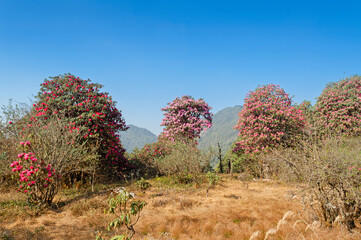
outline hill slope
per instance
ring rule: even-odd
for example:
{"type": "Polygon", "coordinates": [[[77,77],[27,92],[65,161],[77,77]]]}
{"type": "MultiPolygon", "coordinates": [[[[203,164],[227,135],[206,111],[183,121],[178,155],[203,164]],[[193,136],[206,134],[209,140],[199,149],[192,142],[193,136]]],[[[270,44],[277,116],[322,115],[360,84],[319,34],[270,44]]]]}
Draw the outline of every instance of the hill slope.
{"type": "Polygon", "coordinates": [[[237,130],[233,129],[234,125],[238,122],[238,113],[242,110],[242,106],[237,105],[233,107],[229,107],[225,108],[218,112],[213,116],[213,126],[209,129],[202,133],[199,142],[199,149],[206,149],[210,147],[210,146],[217,147],[218,141],[222,148],[222,153],[226,153],[230,147],[232,143],[236,140],[238,134],[237,130]]]}
{"type": "Polygon", "coordinates": [[[129,125],[129,129],[125,132],[121,132],[121,140],[123,145],[128,152],[129,152],[133,151],[136,147],[139,149],[143,147],[146,144],[155,142],[157,140],[157,136],[155,134],[144,128],[141,128],[133,125],[129,125]]]}

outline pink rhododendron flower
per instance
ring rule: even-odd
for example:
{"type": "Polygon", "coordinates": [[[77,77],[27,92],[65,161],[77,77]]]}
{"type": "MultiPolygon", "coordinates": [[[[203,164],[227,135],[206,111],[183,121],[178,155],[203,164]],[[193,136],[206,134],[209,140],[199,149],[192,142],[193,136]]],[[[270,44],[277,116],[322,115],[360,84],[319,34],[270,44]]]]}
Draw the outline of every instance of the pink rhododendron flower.
{"type": "Polygon", "coordinates": [[[361,90],[361,76],[355,75],[335,83],[328,84],[319,97],[315,106],[314,117],[314,126],[320,134],[343,134],[355,136],[361,136],[361,96],[360,98],[361,90]]]}
{"type": "Polygon", "coordinates": [[[169,102],[167,107],[160,109],[165,112],[164,115],[165,116],[161,125],[166,127],[161,134],[160,138],[168,139],[172,141],[178,138],[194,139],[199,138],[201,131],[212,126],[212,113],[210,113],[211,107],[202,99],[195,100],[195,99],[189,96],[182,96],[181,98],[177,98],[170,103],[169,102]]]}
{"type": "Polygon", "coordinates": [[[236,146],[232,151],[239,153],[251,153],[251,154],[264,151],[265,152],[271,147],[275,147],[281,144],[290,145],[294,145],[297,139],[303,132],[304,127],[306,123],[302,112],[292,106],[291,98],[278,86],[270,84],[271,85],[260,86],[254,91],[249,92],[245,98],[243,107],[239,115],[239,120],[234,128],[239,129],[239,136],[236,142],[236,146]]]}

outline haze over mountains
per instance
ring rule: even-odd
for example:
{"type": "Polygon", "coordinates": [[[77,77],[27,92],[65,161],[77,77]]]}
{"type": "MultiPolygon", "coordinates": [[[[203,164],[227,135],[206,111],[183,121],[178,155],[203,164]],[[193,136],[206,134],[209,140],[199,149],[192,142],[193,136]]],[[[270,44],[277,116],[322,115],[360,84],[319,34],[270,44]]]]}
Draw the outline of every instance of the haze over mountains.
{"type": "MultiPolygon", "coordinates": [[[[205,150],[212,146],[217,148],[218,141],[222,148],[222,152],[226,153],[230,147],[232,143],[236,140],[238,134],[238,130],[232,129],[238,120],[238,114],[241,110],[242,106],[237,105],[233,107],[227,107],[216,113],[213,117],[213,126],[202,133],[199,142],[199,148],[205,150]]],[[[157,140],[157,136],[149,130],[132,125],[129,125],[130,128],[125,132],[121,132],[121,140],[125,149],[129,152],[133,151],[136,147],[140,150],[145,144],[154,142],[157,140]]]]}

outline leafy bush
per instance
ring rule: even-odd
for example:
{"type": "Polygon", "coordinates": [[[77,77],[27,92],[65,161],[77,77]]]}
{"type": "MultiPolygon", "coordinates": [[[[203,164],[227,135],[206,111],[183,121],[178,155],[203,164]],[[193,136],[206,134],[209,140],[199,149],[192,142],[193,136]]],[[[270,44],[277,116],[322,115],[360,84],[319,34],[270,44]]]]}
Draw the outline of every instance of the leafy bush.
{"type": "Polygon", "coordinates": [[[203,153],[195,147],[194,140],[190,140],[186,141],[167,142],[167,149],[171,149],[170,153],[161,157],[154,159],[155,163],[159,170],[160,174],[175,175],[181,178],[187,175],[191,175],[193,178],[193,180],[196,180],[197,175],[203,171],[208,167],[208,163],[209,157],[203,153]]]}
{"type": "Polygon", "coordinates": [[[9,165],[16,159],[17,151],[16,149],[18,145],[20,137],[20,132],[22,128],[24,128],[23,124],[20,124],[22,119],[28,114],[29,108],[25,105],[21,105],[13,104],[12,100],[9,100],[9,105],[1,107],[2,113],[0,116],[0,182],[3,182],[2,186],[7,185],[12,185],[13,183],[10,177],[12,173],[9,165]]]}
{"type": "Polygon", "coordinates": [[[239,138],[236,142],[236,146],[233,151],[239,153],[249,153],[251,154],[259,152],[268,151],[270,148],[280,146],[294,146],[298,138],[302,135],[305,124],[304,117],[301,110],[294,107],[293,108],[291,99],[285,91],[278,86],[274,85],[266,85],[257,88],[255,91],[250,91],[244,101],[245,103],[239,115],[239,121],[234,128],[239,129],[239,138]]]}
{"type": "Polygon", "coordinates": [[[150,187],[152,185],[142,177],[141,178],[141,179],[136,182],[136,184],[140,189],[140,190],[144,191],[150,187]]]}
{"type": "Polygon", "coordinates": [[[15,145],[16,147],[15,142],[11,139],[2,138],[1,140],[0,138],[0,186],[3,187],[8,187],[13,186],[14,182],[11,178],[12,173],[10,167],[9,169],[9,165],[14,161],[16,154],[15,145]]]}
{"type": "Polygon", "coordinates": [[[214,173],[212,172],[207,172],[207,175],[206,176],[208,180],[208,186],[206,192],[206,197],[208,197],[208,194],[211,187],[217,184],[220,179],[220,177],[214,173]]]}
{"type": "Polygon", "coordinates": [[[356,75],[337,82],[328,84],[321,94],[318,98],[315,108],[315,125],[318,131],[322,134],[344,134],[356,136],[361,135],[361,76],[356,75]]]}
{"type": "Polygon", "coordinates": [[[146,144],[141,150],[135,149],[128,157],[129,163],[132,167],[132,172],[136,172],[133,174],[137,179],[141,176],[146,178],[153,177],[160,173],[158,167],[156,163],[156,159],[163,157],[171,152],[170,145],[163,139],[159,139],[159,141],[150,144],[146,144]]]}
{"type": "Polygon", "coordinates": [[[180,98],[177,97],[173,102],[168,103],[167,107],[160,109],[165,112],[164,115],[165,116],[161,125],[166,127],[162,133],[160,137],[173,141],[177,139],[194,139],[199,138],[201,131],[206,128],[210,128],[212,125],[212,113],[209,112],[211,109],[206,102],[202,99],[196,100],[190,96],[183,96],[180,98]]]}
{"type": "Polygon", "coordinates": [[[158,142],[144,146],[140,151],[132,153],[130,163],[136,163],[136,166],[142,166],[137,171],[138,176],[145,176],[147,177],[159,175],[175,175],[175,177],[179,183],[188,183],[197,180],[197,175],[209,167],[209,162],[210,156],[202,152],[195,147],[196,140],[181,140],[171,141],[160,139],[158,142]]]}
{"type": "MultiPolygon", "coordinates": [[[[119,194],[109,199],[109,206],[108,213],[109,213],[115,216],[115,219],[109,223],[108,228],[109,232],[112,228],[115,229],[125,226],[127,230],[124,234],[118,235],[111,238],[111,240],[130,240],[135,233],[134,225],[138,222],[141,212],[146,205],[146,202],[134,200],[134,194],[130,193],[123,189],[119,194]]],[[[97,235],[96,240],[103,240],[101,233],[97,235]]]]}
{"type": "Polygon", "coordinates": [[[23,141],[20,142],[20,148],[16,148],[21,151],[18,155],[18,159],[13,162],[10,166],[15,178],[18,182],[18,191],[25,193],[28,197],[28,201],[39,205],[50,204],[61,186],[61,181],[68,172],[77,170],[86,162],[88,163],[96,157],[88,149],[84,148],[85,142],[79,144],[81,138],[81,134],[64,130],[68,123],[56,118],[52,117],[45,121],[40,119],[35,123],[30,125],[23,130],[23,141]]]}
{"type": "MultiPolygon", "coordinates": [[[[261,174],[260,164],[259,159],[257,156],[249,154],[244,153],[242,154],[236,153],[233,151],[234,147],[234,145],[232,145],[231,149],[227,151],[227,152],[224,156],[222,166],[222,172],[227,173],[245,173],[253,177],[259,177],[261,174]]],[[[221,172],[219,162],[216,168],[217,172],[221,172]]]]}
{"type": "Polygon", "coordinates": [[[149,177],[159,175],[175,175],[179,182],[187,183],[196,179],[196,175],[208,167],[210,157],[196,148],[196,140],[185,140],[187,139],[171,141],[161,138],[158,142],[146,145],[139,151],[135,151],[130,157],[130,163],[133,164],[137,176],[149,177]]]}
{"type": "Polygon", "coordinates": [[[355,220],[361,216],[361,151],[360,153],[361,143],[360,138],[331,138],[319,142],[306,139],[300,147],[294,149],[276,150],[268,157],[270,161],[274,163],[279,162],[281,167],[277,170],[283,171],[290,170],[294,174],[294,178],[304,183],[304,203],[314,209],[317,214],[318,218],[328,226],[338,222],[350,230],[355,227],[355,220]]]}

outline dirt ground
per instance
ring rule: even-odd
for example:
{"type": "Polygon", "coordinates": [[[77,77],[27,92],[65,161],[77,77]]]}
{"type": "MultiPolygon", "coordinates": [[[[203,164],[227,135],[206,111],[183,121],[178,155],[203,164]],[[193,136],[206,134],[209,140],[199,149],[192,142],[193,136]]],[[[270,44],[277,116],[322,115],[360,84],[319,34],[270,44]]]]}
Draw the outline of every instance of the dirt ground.
{"type": "MultiPolygon", "coordinates": [[[[128,190],[134,192],[139,200],[144,200],[147,204],[142,213],[139,221],[135,226],[136,233],[133,239],[146,239],[150,240],[163,239],[270,239],[361,239],[360,226],[352,233],[348,232],[339,228],[325,228],[317,221],[309,210],[303,208],[301,201],[301,195],[297,187],[270,180],[253,180],[246,182],[222,177],[222,181],[211,189],[207,198],[205,187],[172,188],[150,181],[152,186],[143,193],[133,185],[127,187],[128,190]]],[[[0,235],[0,239],[95,239],[96,233],[101,232],[110,239],[117,232],[107,232],[107,226],[112,216],[103,212],[107,205],[108,194],[104,190],[93,193],[83,193],[76,196],[63,194],[59,194],[59,198],[54,201],[59,203],[59,207],[45,211],[38,215],[33,214],[26,206],[4,204],[19,201],[13,193],[4,193],[0,195],[0,235]],[[8,236],[13,238],[4,238],[8,236]]]]}

